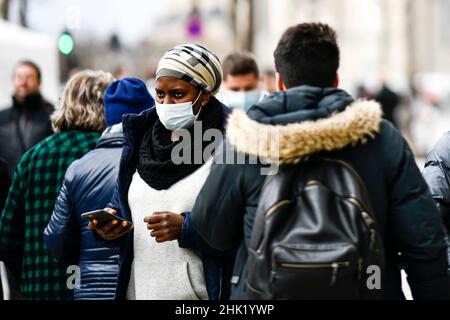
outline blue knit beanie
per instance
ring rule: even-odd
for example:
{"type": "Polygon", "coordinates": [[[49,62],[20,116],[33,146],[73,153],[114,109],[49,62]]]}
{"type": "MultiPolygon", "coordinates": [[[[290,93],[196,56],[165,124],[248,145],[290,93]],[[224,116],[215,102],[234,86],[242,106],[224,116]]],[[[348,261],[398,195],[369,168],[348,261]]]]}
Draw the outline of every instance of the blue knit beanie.
{"type": "Polygon", "coordinates": [[[122,122],[122,116],[129,113],[138,114],[154,106],[154,100],[150,94],[144,82],[136,78],[124,78],[124,79],[113,82],[108,87],[104,95],[104,107],[106,122],[108,126],[111,126],[122,122]]]}

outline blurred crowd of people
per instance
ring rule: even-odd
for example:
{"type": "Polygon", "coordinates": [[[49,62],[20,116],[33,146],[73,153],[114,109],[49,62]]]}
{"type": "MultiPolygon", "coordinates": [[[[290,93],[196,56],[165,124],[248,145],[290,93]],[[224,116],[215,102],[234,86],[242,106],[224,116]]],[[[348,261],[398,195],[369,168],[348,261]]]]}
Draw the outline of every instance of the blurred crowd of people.
{"type": "MultiPolygon", "coordinates": [[[[448,134],[441,139],[426,161],[425,180],[407,143],[398,129],[396,112],[402,98],[385,83],[376,94],[369,94],[361,88],[355,98],[340,88],[338,73],[340,53],[334,30],[326,24],[304,23],[287,29],[274,52],[274,70],[260,70],[254,56],[248,52],[232,52],[221,62],[213,52],[197,44],[179,45],[167,51],[156,67],[154,93],[141,79],[111,75],[103,71],[82,70],[70,77],[55,107],[40,94],[41,70],[32,61],[20,61],[14,69],[12,106],[0,112],[0,259],[6,266],[10,299],[54,300],[151,299],[248,299],[249,258],[252,233],[266,178],[259,171],[263,164],[214,163],[214,157],[176,164],[172,156],[184,142],[192,155],[198,150],[205,155],[211,142],[202,140],[209,129],[222,133],[235,152],[264,158],[265,154],[251,147],[251,137],[269,128],[279,129],[279,165],[283,168],[319,154],[344,160],[352,165],[366,185],[373,215],[378,224],[385,254],[382,298],[403,299],[399,270],[405,269],[414,299],[449,299],[447,236],[450,202],[450,167],[448,134]],[[118,218],[104,223],[96,218],[85,221],[82,214],[100,209],[118,218]],[[73,289],[68,286],[68,266],[79,266],[80,282],[73,289]],[[182,128],[191,134],[186,138],[177,133],[182,128]],[[196,134],[196,123],[201,123],[200,135],[196,134]]],[[[214,141],[216,154],[221,152],[222,141],[214,141]]],[[[287,192],[281,187],[272,194],[287,192]]],[[[270,298],[284,298],[273,293],[270,298]]]]}

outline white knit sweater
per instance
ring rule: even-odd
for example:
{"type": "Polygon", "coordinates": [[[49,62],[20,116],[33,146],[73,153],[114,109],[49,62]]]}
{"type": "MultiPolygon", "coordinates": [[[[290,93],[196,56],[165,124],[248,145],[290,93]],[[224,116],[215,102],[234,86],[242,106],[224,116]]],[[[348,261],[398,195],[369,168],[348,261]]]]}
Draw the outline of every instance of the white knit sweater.
{"type": "Polygon", "coordinates": [[[171,300],[185,300],[208,299],[205,283],[201,257],[199,253],[189,249],[180,248],[177,241],[158,243],[151,237],[144,218],[156,211],[167,211],[180,214],[192,210],[197,196],[201,189],[210,171],[211,160],[192,174],[176,183],[166,190],[156,190],[147,185],[136,172],[133,176],[128,195],[128,199],[134,225],[134,259],[127,294],[127,300],[158,300],[162,299],[171,300]]]}

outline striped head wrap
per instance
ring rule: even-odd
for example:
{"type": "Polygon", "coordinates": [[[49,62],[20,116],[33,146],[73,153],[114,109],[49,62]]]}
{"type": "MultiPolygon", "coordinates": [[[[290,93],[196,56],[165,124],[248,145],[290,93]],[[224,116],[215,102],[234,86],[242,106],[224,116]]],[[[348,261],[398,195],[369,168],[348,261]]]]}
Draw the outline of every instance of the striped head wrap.
{"type": "Polygon", "coordinates": [[[216,55],[204,47],[196,44],[186,44],[177,46],[167,51],[159,62],[156,74],[156,81],[159,77],[166,76],[173,77],[181,79],[214,95],[219,91],[222,79],[222,68],[219,60],[216,55]]]}

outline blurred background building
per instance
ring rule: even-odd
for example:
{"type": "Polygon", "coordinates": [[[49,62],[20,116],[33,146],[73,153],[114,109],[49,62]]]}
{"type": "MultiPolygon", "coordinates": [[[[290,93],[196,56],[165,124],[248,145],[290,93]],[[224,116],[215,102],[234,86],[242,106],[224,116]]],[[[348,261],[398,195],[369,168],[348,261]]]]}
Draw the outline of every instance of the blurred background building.
{"type": "Polygon", "coordinates": [[[146,79],[151,87],[157,62],[165,50],[177,44],[191,42],[203,44],[218,54],[220,58],[235,50],[249,50],[254,52],[262,70],[273,69],[273,52],[279,38],[287,27],[301,22],[320,21],[330,23],[338,33],[342,54],[340,73],[341,86],[357,96],[379,98],[391,104],[396,125],[405,133],[417,155],[423,157],[441,134],[450,129],[450,17],[450,0],[209,0],[0,0],[0,12],[3,19],[0,24],[0,107],[8,102],[11,94],[11,73],[14,63],[23,58],[35,60],[42,67],[44,76],[43,93],[54,102],[62,85],[74,71],[85,68],[103,69],[112,72],[118,77],[132,75],[146,79]]]}

